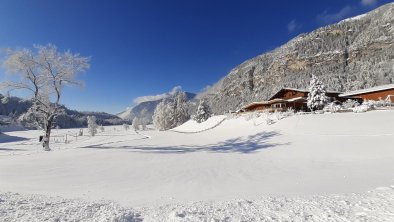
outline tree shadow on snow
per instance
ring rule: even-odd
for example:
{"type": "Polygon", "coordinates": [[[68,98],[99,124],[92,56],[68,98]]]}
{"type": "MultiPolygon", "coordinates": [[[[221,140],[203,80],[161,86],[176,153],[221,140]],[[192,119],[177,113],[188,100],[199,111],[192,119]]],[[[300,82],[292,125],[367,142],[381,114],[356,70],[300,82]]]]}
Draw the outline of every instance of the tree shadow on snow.
{"type": "Polygon", "coordinates": [[[257,151],[263,149],[271,148],[280,145],[289,145],[289,143],[270,143],[269,140],[274,137],[280,135],[279,133],[272,131],[270,132],[263,132],[252,135],[245,138],[239,137],[232,139],[226,140],[222,142],[215,144],[211,144],[203,146],[186,145],[172,146],[134,146],[116,146],[118,147],[106,146],[109,144],[102,144],[87,146],[82,148],[107,149],[124,149],[132,151],[130,152],[153,153],[174,154],[178,153],[179,154],[196,152],[203,151],[207,152],[224,153],[252,153],[257,151]]]}
{"type": "Polygon", "coordinates": [[[20,137],[7,135],[7,134],[0,133],[0,143],[16,142],[28,140],[27,138],[20,137]]]}
{"type": "MultiPolygon", "coordinates": [[[[13,136],[12,136],[5,134],[0,133],[0,145],[1,143],[16,142],[28,140],[29,139],[21,137],[13,136]]],[[[6,148],[0,147],[0,151],[25,151],[25,149],[6,148]]]]}

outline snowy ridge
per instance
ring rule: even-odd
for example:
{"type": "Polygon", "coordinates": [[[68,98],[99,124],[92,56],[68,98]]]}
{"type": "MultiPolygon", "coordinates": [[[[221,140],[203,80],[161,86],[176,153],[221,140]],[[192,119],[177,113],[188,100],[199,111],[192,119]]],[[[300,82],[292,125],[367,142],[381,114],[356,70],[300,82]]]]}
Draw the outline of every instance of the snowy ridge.
{"type": "Polygon", "coordinates": [[[211,117],[207,120],[201,123],[197,123],[196,121],[192,119],[181,125],[177,127],[170,130],[171,131],[181,133],[197,133],[212,129],[218,126],[226,120],[226,116],[224,115],[217,115],[219,116],[215,116],[211,117]]]}

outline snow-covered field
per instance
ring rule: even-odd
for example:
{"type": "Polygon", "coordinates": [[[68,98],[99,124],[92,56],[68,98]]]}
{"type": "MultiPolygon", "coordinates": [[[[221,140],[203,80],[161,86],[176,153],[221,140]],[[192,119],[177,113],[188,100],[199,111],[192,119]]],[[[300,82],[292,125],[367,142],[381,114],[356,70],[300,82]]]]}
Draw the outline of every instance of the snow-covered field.
{"type": "Polygon", "coordinates": [[[52,143],[53,152],[42,152],[37,141],[39,131],[13,131],[0,136],[0,220],[11,221],[18,220],[27,221],[48,219],[69,220],[111,220],[138,221],[143,219],[149,221],[216,221],[303,220],[324,221],[331,220],[394,221],[394,111],[374,111],[359,114],[350,113],[332,114],[298,115],[275,121],[273,125],[267,125],[264,117],[247,120],[243,117],[221,121],[225,117],[216,117],[201,125],[189,122],[173,131],[162,132],[150,130],[136,133],[132,130],[126,131],[119,127],[107,127],[105,131],[92,138],[86,136],[74,138],[78,130],[54,130],[56,143],[52,143]],[[67,134],[68,144],[64,143],[65,136],[67,134]]]}

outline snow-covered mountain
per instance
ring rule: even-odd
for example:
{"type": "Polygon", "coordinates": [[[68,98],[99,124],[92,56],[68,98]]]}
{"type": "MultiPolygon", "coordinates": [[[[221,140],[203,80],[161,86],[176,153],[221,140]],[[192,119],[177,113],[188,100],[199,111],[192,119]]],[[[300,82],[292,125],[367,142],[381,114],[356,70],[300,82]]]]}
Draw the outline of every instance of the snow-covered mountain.
{"type": "MultiPolygon", "coordinates": [[[[100,125],[116,125],[121,124],[125,121],[115,115],[110,114],[102,112],[82,112],[73,110],[63,107],[65,110],[65,114],[57,117],[55,124],[61,128],[70,128],[83,127],[87,126],[87,116],[91,115],[96,116],[97,122],[100,125]]],[[[25,114],[32,104],[30,100],[26,100],[18,97],[9,97],[7,102],[3,104],[0,102],[0,113],[3,117],[7,117],[14,122],[18,122],[21,116],[25,114]]],[[[4,99],[4,96],[0,94],[0,100],[4,99]]]]}
{"type": "Polygon", "coordinates": [[[246,61],[231,70],[230,73],[206,91],[196,97],[201,98],[206,98],[212,109],[216,113],[222,113],[237,109],[244,104],[269,98],[273,93],[283,87],[306,88],[312,74],[317,75],[330,90],[343,91],[366,88],[384,84],[394,83],[394,3],[389,3],[363,15],[344,20],[336,24],[323,27],[309,33],[301,34],[275,50],[268,52],[246,61]]]}
{"type": "MultiPolygon", "coordinates": [[[[137,105],[131,108],[127,108],[126,110],[122,112],[117,114],[117,116],[124,120],[126,120],[131,121],[134,117],[138,117],[139,118],[144,117],[148,119],[150,121],[152,118],[154,111],[156,107],[163,99],[167,98],[171,98],[174,94],[175,91],[180,89],[176,86],[174,89],[169,92],[154,96],[148,96],[140,97],[136,99],[137,105]]],[[[189,101],[191,101],[195,98],[196,94],[188,92],[185,92],[189,101]]]]}

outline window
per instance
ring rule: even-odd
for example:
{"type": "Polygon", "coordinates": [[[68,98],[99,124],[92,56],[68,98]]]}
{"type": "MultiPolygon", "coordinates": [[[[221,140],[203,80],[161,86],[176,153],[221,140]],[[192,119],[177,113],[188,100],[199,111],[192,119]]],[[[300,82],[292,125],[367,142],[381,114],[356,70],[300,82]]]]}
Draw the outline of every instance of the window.
{"type": "Polygon", "coordinates": [[[275,109],[278,108],[285,108],[286,106],[286,104],[282,103],[278,103],[276,104],[272,104],[271,107],[275,109]]]}

